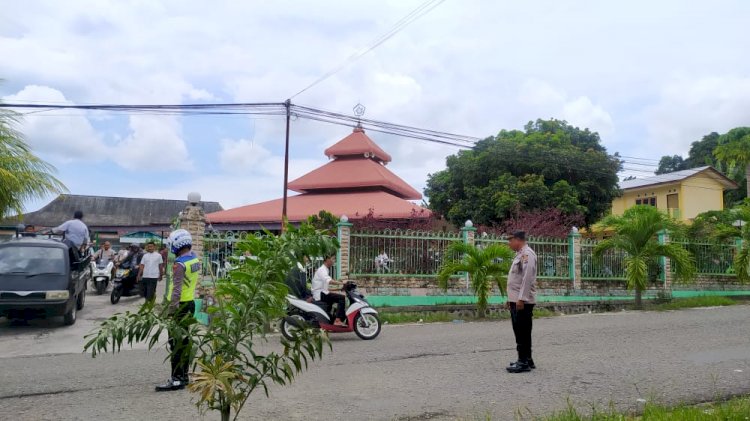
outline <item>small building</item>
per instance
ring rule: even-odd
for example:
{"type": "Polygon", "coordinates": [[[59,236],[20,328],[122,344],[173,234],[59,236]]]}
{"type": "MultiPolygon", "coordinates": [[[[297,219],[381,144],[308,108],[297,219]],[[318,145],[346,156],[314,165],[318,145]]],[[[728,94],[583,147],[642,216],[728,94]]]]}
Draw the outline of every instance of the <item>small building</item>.
{"type": "MultiPolygon", "coordinates": [[[[107,239],[114,244],[135,242],[139,239],[146,239],[162,238],[169,233],[173,222],[188,204],[186,200],[172,200],[62,194],[37,211],[22,215],[20,221],[16,218],[9,218],[0,222],[0,229],[7,235],[13,233],[17,224],[35,225],[36,230],[55,227],[72,218],[75,211],[80,209],[84,214],[83,221],[88,225],[92,239],[100,243],[107,239]]],[[[202,202],[203,208],[208,212],[223,210],[218,202],[202,202]]]]}
{"type": "Polygon", "coordinates": [[[636,205],[650,205],[666,212],[676,219],[686,222],[690,222],[699,214],[707,211],[724,210],[724,191],[739,187],[736,183],[714,168],[709,166],[705,166],[696,168],[668,173],[645,178],[628,180],[619,183],[624,195],[612,201],[612,215],[622,215],[626,209],[636,205]]]}
{"type": "MultiPolygon", "coordinates": [[[[338,217],[345,215],[352,221],[370,216],[394,221],[430,217],[430,211],[412,202],[423,198],[420,193],[386,167],[392,158],[365,134],[362,128],[356,127],[350,135],[325,150],[325,155],[332,161],[288,183],[288,188],[300,194],[287,197],[287,220],[293,223],[302,221],[324,209],[338,217]]],[[[263,228],[274,230],[281,227],[282,198],[207,214],[206,218],[215,230],[257,230],[263,228]]]]}

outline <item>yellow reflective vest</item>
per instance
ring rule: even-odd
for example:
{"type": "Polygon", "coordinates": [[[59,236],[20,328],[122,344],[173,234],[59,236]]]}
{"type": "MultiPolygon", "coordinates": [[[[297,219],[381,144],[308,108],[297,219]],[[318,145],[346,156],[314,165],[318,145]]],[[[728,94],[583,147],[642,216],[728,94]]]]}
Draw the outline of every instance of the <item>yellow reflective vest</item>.
{"type": "MultiPolygon", "coordinates": [[[[185,272],[180,293],[180,302],[189,302],[195,300],[195,291],[201,272],[201,261],[192,254],[189,254],[178,257],[175,261],[176,264],[179,264],[185,267],[185,272]]],[[[174,279],[169,288],[168,296],[171,301],[174,287],[174,279]]]]}

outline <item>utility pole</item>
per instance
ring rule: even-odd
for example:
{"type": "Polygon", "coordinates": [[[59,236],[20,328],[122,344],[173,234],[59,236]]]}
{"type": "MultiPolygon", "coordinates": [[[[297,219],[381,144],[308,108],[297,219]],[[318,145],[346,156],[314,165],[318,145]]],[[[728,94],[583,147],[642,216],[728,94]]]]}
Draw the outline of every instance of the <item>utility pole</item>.
{"type": "Polygon", "coordinates": [[[290,124],[290,120],[291,114],[290,110],[291,106],[291,99],[287,99],[284,104],[286,109],[286,125],[285,144],[284,167],[284,175],[283,198],[282,207],[281,232],[285,232],[285,225],[287,221],[287,206],[288,178],[289,156],[289,146],[290,124]]]}

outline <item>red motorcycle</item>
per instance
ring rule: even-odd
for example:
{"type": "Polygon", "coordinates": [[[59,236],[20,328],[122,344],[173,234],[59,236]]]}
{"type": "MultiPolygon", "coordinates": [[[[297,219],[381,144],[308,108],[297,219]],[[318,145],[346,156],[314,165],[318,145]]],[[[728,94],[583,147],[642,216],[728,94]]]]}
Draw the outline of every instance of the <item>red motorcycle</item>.
{"type": "Polygon", "coordinates": [[[381,331],[381,323],[376,310],[371,307],[362,294],[357,291],[357,286],[352,282],[345,282],[343,289],[349,302],[349,306],[346,311],[346,326],[338,326],[333,324],[334,317],[331,306],[323,302],[310,303],[291,295],[286,296],[289,306],[287,315],[281,322],[280,330],[285,338],[293,340],[296,330],[310,327],[319,328],[332,333],[340,333],[355,332],[361,339],[368,340],[375,339],[381,331]]]}

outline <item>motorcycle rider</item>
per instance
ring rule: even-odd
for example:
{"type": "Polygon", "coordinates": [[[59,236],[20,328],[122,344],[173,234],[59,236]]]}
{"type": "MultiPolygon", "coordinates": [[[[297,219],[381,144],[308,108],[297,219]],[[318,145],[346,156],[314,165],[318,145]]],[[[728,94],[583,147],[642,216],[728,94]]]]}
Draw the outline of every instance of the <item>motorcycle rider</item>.
{"type": "MultiPolygon", "coordinates": [[[[113,249],[111,249],[111,244],[109,241],[105,241],[102,246],[93,256],[93,261],[96,262],[103,260],[106,262],[111,262],[115,263],[115,259],[116,255],[113,249]]],[[[113,264],[111,276],[112,279],[114,279],[116,270],[113,264]]]]}
{"type": "Polygon", "coordinates": [[[321,301],[327,304],[337,304],[337,314],[334,325],[339,326],[345,326],[345,310],[345,297],[340,294],[329,292],[329,286],[332,282],[337,283],[330,275],[330,269],[333,265],[335,256],[330,255],[326,257],[323,263],[314,275],[312,282],[312,293],[315,301],[321,301]]]}
{"type": "MultiPolygon", "coordinates": [[[[191,324],[195,309],[195,290],[201,274],[201,262],[192,251],[192,238],[189,232],[183,229],[178,229],[170,234],[167,241],[176,257],[173,267],[173,281],[170,285],[168,292],[170,314],[184,330],[191,324]]],[[[171,367],[171,377],[166,383],[156,386],[156,391],[168,391],[184,389],[189,381],[189,375],[191,348],[191,341],[184,331],[180,332],[179,330],[170,330],[169,345],[172,353],[170,357],[171,367]]]]}
{"type": "Polygon", "coordinates": [[[101,259],[103,259],[108,262],[110,261],[114,261],[115,256],[115,252],[111,248],[111,244],[109,241],[105,241],[100,249],[94,253],[93,258],[94,261],[97,262],[101,259]]]}

